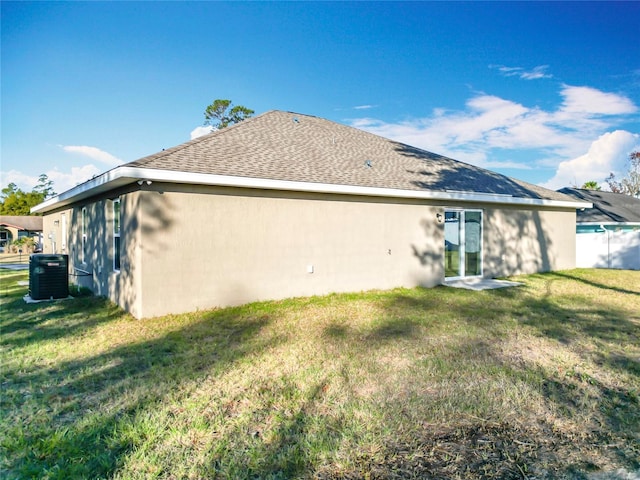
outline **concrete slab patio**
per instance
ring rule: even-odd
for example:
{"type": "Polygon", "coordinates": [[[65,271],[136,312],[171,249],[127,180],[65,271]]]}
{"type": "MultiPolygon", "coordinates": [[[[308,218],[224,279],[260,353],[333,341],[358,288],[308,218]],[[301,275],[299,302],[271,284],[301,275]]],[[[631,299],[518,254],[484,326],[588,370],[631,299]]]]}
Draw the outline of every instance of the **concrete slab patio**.
{"type": "Polygon", "coordinates": [[[503,280],[479,278],[474,278],[472,279],[464,279],[448,281],[445,281],[443,285],[455,288],[460,288],[478,291],[490,289],[494,289],[512,287],[523,285],[523,283],[503,280]]]}

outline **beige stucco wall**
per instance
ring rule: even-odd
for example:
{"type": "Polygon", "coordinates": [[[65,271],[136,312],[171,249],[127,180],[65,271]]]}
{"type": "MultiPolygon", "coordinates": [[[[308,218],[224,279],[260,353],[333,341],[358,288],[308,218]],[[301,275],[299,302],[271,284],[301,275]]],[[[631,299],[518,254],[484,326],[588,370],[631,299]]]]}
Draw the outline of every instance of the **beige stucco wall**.
{"type": "MultiPolygon", "coordinates": [[[[425,201],[314,194],[302,194],[209,187],[184,187],[155,184],[141,196],[142,239],[141,244],[143,317],[246,303],[250,301],[403,286],[433,286],[443,282],[444,224],[437,221],[436,214],[447,208],[466,207],[462,204],[440,205],[425,201]]],[[[571,268],[575,261],[575,213],[571,210],[533,210],[472,205],[465,206],[484,211],[484,276],[489,277],[571,268]]]]}
{"type": "MultiPolygon", "coordinates": [[[[64,217],[70,220],[72,213],[72,209],[63,209],[43,215],[43,253],[54,254],[69,254],[70,245],[64,244],[63,246],[64,239],[62,231],[63,224],[62,219],[64,217]]],[[[67,226],[67,243],[70,230],[67,226]]],[[[68,220],[66,225],[69,225],[68,220]]]]}
{"type": "Polygon", "coordinates": [[[484,258],[484,276],[488,278],[557,270],[570,269],[575,267],[575,235],[576,215],[574,209],[542,209],[524,210],[520,208],[500,206],[484,208],[484,258]]]}
{"type": "Polygon", "coordinates": [[[45,253],[54,251],[51,236],[57,240],[57,253],[69,253],[72,271],[79,269],[90,272],[90,277],[77,277],[78,283],[90,287],[97,294],[106,296],[139,318],[240,304],[252,301],[360,290],[437,285],[444,281],[444,225],[436,217],[447,208],[467,208],[483,210],[484,277],[493,277],[575,267],[575,210],[528,209],[489,205],[439,204],[427,201],[283,192],[154,183],[85,202],[44,216],[45,253]],[[113,272],[113,237],[111,228],[112,198],[120,198],[122,215],[121,250],[122,271],[113,272]],[[83,205],[87,207],[90,220],[87,260],[83,265],[80,259],[80,218],[83,205]],[[67,215],[68,237],[66,251],[61,252],[61,214],[67,215]]]}
{"type": "Polygon", "coordinates": [[[139,192],[130,192],[108,198],[92,199],[69,208],[63,209],[46,214],[43,219],[44,253],[69,254],[70,282],[91,289],[96,295],[105,296],[135,316],[140,317],[142,301],[140,283],[140,265],[138,217],[139,211],[137,207],[139,192]],[[121,239],[121,271],[114,270],[113,259],[113,198],[121,198],[122,225],[121,239]],[[87,208],[88,223],[85,254],[83,259],[82,250],[82,208],[87,208]],[[66,224],[66,237],[62,230],[66,224]],[[125,245],[125,235],[128,241],[125,245]]]}
{"type": "Polygon", "coordinates": [[[413,285],[432,286],[440,282],[443,274],[441,254],[431,252],[443,248],[443,230],[437,226],[436,214],[441,208],[418,203],[307,194],[297,195],[234,189],[199,188],[195,191],[173,191],[145,191],[141,200],[143,233],[142,248],[144,316],[240,304],[257,300],[413,285]]]}

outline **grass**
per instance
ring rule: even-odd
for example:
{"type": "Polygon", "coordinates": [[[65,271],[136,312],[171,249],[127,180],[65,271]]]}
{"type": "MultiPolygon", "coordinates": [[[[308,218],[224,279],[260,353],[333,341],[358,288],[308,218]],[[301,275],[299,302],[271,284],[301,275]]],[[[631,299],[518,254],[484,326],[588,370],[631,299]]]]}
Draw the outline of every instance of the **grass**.
{"type": "Polygon", "coordinates": [[[520,277],[523,287],[477,292],[442,287],[431,289],[401,289],[288,300],[137,321],[100,297],[28,305],[23,303],[25,272],[0,272],[0,359],[2,367],[0,434],[0,477],[8,479],[93,479],[316,478],[320,479],[431,478],[585,478],[597,472],[640,472],[640,271],[576,270],[520,277]]]}

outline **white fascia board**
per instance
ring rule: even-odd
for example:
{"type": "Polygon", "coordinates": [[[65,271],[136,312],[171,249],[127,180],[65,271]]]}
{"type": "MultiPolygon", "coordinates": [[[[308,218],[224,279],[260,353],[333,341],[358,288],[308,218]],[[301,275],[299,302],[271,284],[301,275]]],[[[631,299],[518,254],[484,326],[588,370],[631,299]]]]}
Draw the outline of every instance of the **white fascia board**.
{"type": "Polygon", "coordinates": [[[129,167],[117,167],[102,174],[45,201],[31,208],[31,213],[45,213],[51,210],[65,206],[95,195],[129,184],[139,178],[136,172],[140,169],[129,167]]]}
{"type": "Polygon", "coordinates": [[[62,194],[52,198],[32,208],[32,213],[42,213],[83,199],[138,180],[173,183],[290,191],[384,197],[468,202],[473,203],[512,205],[541,206],[565,208],[591,208],[593,204],[584,202],[512,197],[507,195],[464,192],[421,191],[385,188],[293,181],[233,176],[185,172],[122,166],[109,171],[62,194]]]}
{"type": "Polygon", "coordinates": [[[484,203],[562,207],[573,208],[591,208],[593,204],[585,202],[522,198],[514,197],[501,194],[489,194],[469,192],[456,192],[422,191],[346,185],[304,182],[220,175],[204,174],[148,169],[137,169],[142,176],[138,177],[145,180],[179,183],[189,183],[207,185],[276,190],[342,194],[368,196],[407,198],[484,203]]]}

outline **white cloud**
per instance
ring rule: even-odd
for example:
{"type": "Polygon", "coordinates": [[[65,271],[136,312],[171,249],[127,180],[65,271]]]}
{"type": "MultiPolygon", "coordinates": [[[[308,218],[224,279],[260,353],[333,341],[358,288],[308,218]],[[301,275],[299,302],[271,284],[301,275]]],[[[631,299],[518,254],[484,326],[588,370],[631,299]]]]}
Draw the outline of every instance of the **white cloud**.
{"type": "Polygon", "coordinates": [[[212,126],[199,126],[190,132],[190,137],[192,140],[199,137],[203,136],[215,130],[212,126]]]}
{"type": "Polygon", "coordinates": [[[353,107],[356,110],[366,110],[371,109],[377,107],[377,105],[361,105],[353,107]]]}
{"type": "MultiPolygon", "coordinates": [[[[612,130],[628,114],[636,112],[638,108],[629,98],[613,93],[603,92],[592,88],[563,85],[559,93],[563,100],[556,109],[544,110],[536,106],[531,107],[493,95],[479,94],[467,100],[465,109],[454,111],[436,108],[430,116],[393,123],[388,123],[372,118],[351,119],[351,125],[376,134],[487,168],[506,168],[505,158],[495,158],[501,153],[509,152],[509,169],[518,164],[516,153],[525,149],[535,151],[539,159],[533,166],[555,167],[562,162],[581,156],[601,134],[612,130]]],[[[523,160],[522,168],[532,168],[530,161],[525,165],[523,160]]]]}
{"type": "Polygon", "coordinates": [[[638,109],[631,100],[618,94],[603,92],[590,87],[580,87],[564,85],[561,93],[564,99],[561,109],[563,113],[594,115],[617,115],[635,113],[638,109]]]}
{"type": "Polygon", "coordinates": [[[503,76],[511,77],[512,76],[517,76],[522,79],[527,80],[533,80],[554,77],[545,71],[550,67],[547,65],[543,65],[537,66],[530,70],[526,70],[522,67],[511,67],[500,65],[491,65],[488,67],[498,69],[503,76]]]}
{"type": "MultiPolygon", "coordinates": [[[[51,170],[44,172],[53,183],[54,190],[59,194],[102,173],[102,170],[92,164],[88,164],[77,167],[72,167],[69,172],[63,172],[55,168],[51,170]]],[[[2,184],[4,187],[10,183],[15,183],[21,190],[30,191],[35,187],[38,182],[38,176],[33,176],[25,174],[16,170],[11,170],[6,172],[1,172],[2,184]]]]}
{"type": "Polygon", "coordinates": [[[31,191],[35,187],[38,182],[38,177],[25,174],[16,170],[12,170],[8,171],[4,171],[0,172],[0,183],[3,188],[7,186],[11,183],[14,183],[19,188],[26,191],[31,191]]]}
{"type": "Polygon", "coordinates": [[[602,135],[592,143],[587,153],[580,156],[560,163],[554,177],[541,186],[554,189],[570,186],[580,186],[589,181],[596,181],[605,187],[604,179],[612,172],[619,174],[624,172],[629,153],[640,148],[640,135],[621,130],[617,130],[602,135]]]}
{"type": "Polygon", "coordinates": [[[104,172],[92,163],[77,167],[72,167],[69,172],[62,172],[57,169],[51,170],[45,173],[54,183],[55,190],[57,193],[61,193],[89,180],[94,177],[104,172]]]}
{"type": "Polygon", "coordinates": [[[525,71],[521,73],[520,78],[528,80],[540,79],[545,78],[550,78],[553,76],[545,72],[549,65],[543,65],[535,67],[530,71],[525,71]]]}
{"type": "Polygon", "coordinates": [[[59,145],[62,149],[68,152],[78,154],[111,166],[117,166],[124,162],[111,154],[96,147],[88,146],[67,146],[59,145]]]}

